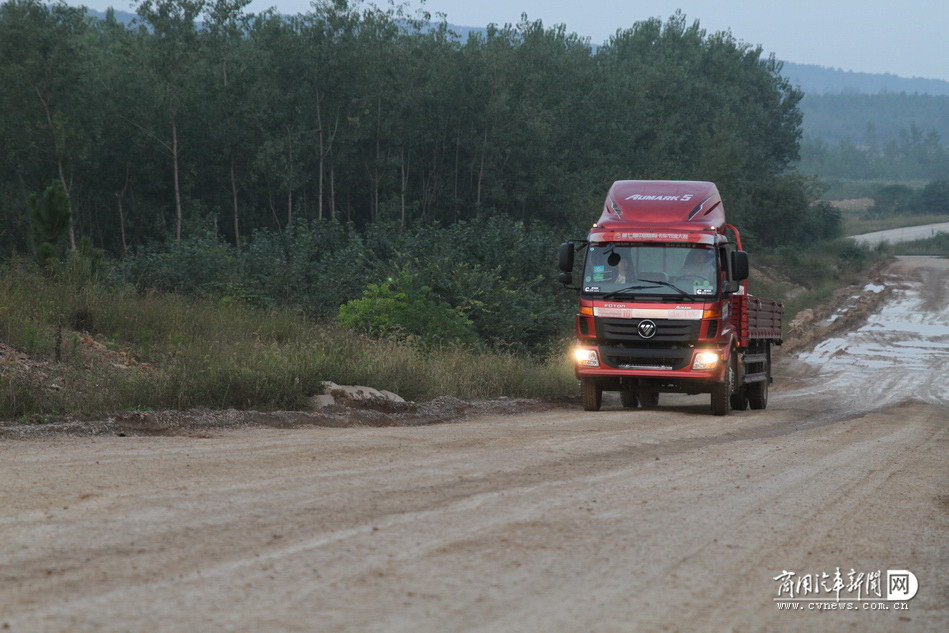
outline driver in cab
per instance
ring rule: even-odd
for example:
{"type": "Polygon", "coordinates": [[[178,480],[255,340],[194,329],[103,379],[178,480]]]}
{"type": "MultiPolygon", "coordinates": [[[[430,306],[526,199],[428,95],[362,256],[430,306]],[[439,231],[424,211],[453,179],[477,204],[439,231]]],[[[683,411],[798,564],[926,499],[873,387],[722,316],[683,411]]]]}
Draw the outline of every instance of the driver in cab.
{"type": "Polygon", "coordinates": [[[687,278],[698,279],[712,282],[715,274],[715,253],[711,249],[702,249],[691,249],[684,261],[682,267],[676,276],[679,279],[687,278]]]}
{"type": "Polygon", "coordinates": [[[691,250],[686,257],[680,270],[674,278],[678,285],[684,286],[686,291],[690,291],[694,294],[708,295],[714,292],[716,269],[716,260],[715,253],[712,249],[697,248],[691,250]]]}

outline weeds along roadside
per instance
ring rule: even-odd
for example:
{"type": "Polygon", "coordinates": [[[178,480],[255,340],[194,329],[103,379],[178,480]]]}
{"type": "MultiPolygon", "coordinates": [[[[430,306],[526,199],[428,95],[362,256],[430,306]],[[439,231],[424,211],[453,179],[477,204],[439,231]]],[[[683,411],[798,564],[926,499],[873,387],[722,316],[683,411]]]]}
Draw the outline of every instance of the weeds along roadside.
{"type": "Polygon", "coordinates": [[[548,358],[527,358],[512,351],[480,349],[458,345],[427,346],[410,339],[373,339],[326,322],[315,322],[287,309],[263,309],[245,305],[154,293],[140,294],[131,289],[86,285],[78,289],[61,279],[45,276],[22,263],[5,265],[0,282],[0,340],[44,363],[25,372],[11,360],[0,380],[0,417],[9,419],[25,415],[62,413],[91,416],[133,408],[225,408],[302,409],[308,396],[318,393],[323,380],[385,388],[417,401],[445,395],[474,400],[502,396],[555,396],[574,392],[575,382],[566,353],[554,353],[548,358]],[[110,357],[109,352],[127,352],[132,363],[110,357]],[[89,332],[102,346],[90,346],[80,333],[89,332]]]}
{"type": "Polygon", "coordinates": [[[945,232],[941,232],[932,237],[920,240],[907,242],[891,245],[886,245],[884,248],[886,252],[896,255],[930,256],[949,257],[949,233],[945,232]]]}

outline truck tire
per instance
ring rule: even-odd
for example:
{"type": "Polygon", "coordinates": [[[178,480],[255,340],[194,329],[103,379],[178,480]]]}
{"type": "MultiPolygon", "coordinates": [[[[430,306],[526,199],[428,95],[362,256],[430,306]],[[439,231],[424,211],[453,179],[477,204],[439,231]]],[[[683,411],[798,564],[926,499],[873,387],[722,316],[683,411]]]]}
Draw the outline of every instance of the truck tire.
{"type": "Polygon", "coordinates": [[[747,386],[739,389],[730,397],[730,403],[731,409],[738,411],[743,411],[747,409],[749,402],[749,395],[747,386]]]}
{"type": "Polygon", "coordinates": [[[591,380],[583,380],[581,383],[581,389],[583,405],[585,411],[597,411],[601,408],[602,398],[602,388],[595,382],[591,380]]]}
{"type": "Polygon", "coordinates": [[[770,343],[765,343],[766,346],[765,351],[767,358],[764,369],[766,375],[766,379],[762,381],[748,385],[748,400],[752,409],[757,410],[761,410],[766,409],[767,405],[769,385],[771,373],[770,360],[770,343]]]}
{"type": "Polygon", "coordinates": [[[722,383],[713,385],[710,398],[711,410],[714,415],[721,416],[728,414],[731,402],[731,396],[735,386],[735,378],[734,363],[731,359],[728,364],[725,381],[722,383]]]}
{"type": "Polygon", "coordinates": [[[768,379],[748,385],[748,399],[751,409],[760,410],[767,408],[768,392],[768,379]]]}
{"type": "Polygon", "coordinates": [[[630,389],[625,389],[620,392],[621,401],[624,408],[637,408],[639,401],[636,392],[630,389]]]}
{"type": "Polygon", "coordinates": [[[659,393],[652,391],[650,392],[643,392],[639,394],[640,405],[645,409],[654,409],[658,407],[659,397],[659,393]]]}

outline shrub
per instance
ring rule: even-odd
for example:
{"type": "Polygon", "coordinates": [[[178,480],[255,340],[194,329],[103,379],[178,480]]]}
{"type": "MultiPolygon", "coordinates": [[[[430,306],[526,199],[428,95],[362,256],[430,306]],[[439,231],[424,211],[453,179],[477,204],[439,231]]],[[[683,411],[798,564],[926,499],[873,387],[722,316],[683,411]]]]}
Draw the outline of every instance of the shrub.
{"type": "Polygon", "coordinates": [[[388,280],[382,284],[369,284],[361,298],[350,301],[340,307],[338,321],[348,327],[378,336],[413,335],[426,342],[458,342],[473,344],[478,338],[472,327],[472,322],[459,310],[438,299],[429,287],[420,285],[412,275],[402,272],[396,277],[388,280]]]}
{"type": "Polygon", "coordinates": [[[816,185],[811,181],[796,174],[784,174],[759,181],[752,187],[748,198],[728,207],[729,218],[742,230],[744,240],[752,251],[760,247],[773,247],[791,244],[796,248],[813,245],[821,241],[837,237],[842,233],[841,214],[828,203],[811,203],[817,196],[816,185]]]}
{"type": "Polygon", "coordinates": [[[876,191],[873,196],[874,204],[872,210],[874,215],[895,214],[906,213],[912,211],[916,204],[915,193],[913,189],[908,186],[900,184],[893,184],[880,187],[876,191]]]}
{"type": "Polygon", "coordinates": [[[927,184],[919,193],[919,213],[949,213],[949,180],[936,180],[927,184]]]}
{"type": "Polygon", "coordinates": [[[33,242],[39,262],[43,263],[59,257],[62,251],[63,236],[69,224],[70,214],[68,197],[65,190],[61,184],[55,183],[46,189],[40,198],[34,195],[29,197],[29,208],[33,242]]]}
{"type": "Polygon", "coordinates": [[[282,231],[257,231],[242,251],[209,234],[139,252],[113,271],[112,283],[131,282],[141,290],[154,289],[270,308],[290,307],[317,319],[333,319],[343,304],[361,298],[368,284],[381,285],[398,270],[412,276],[415,286],[430,288],[430,302],[444,304],[471,321],[470,325],[484,344],[545,354],[552,349],[551,341],[571,331],[573,298],[556,284],[554,260],[557,246],[565,234],[502,216],[457,222],[451,226],[423,225],[403,230],[394,224],[376,223],[360,235],[354,227],[331,221],[300,221],[282,231]]]}
{"type": "Polygon", "coordinates": [[[166,243],[154,248],[144,249],[123,262],[119,270],[121,276],[141,289],[152,289],[201,296],[218,296],[220,287],[231,287],[241,281],[237,250],[211,231],[184,240],[166,243]]]}

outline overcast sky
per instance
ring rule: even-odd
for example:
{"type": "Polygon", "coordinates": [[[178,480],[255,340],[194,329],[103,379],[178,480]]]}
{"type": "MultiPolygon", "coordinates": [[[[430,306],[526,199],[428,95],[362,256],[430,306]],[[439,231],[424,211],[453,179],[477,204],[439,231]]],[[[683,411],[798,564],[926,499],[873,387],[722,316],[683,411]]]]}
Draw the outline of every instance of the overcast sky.
{"type": "MultiPolygon", "coordinates": [[[[492,0],[430,0],[423,5],[429,12],[445,12],[450,23],[466,26],[483,26],[489,23],[517,22],[522,12],[549,25],[563,23],[572,31],[591,38],[593,42],[604,42],[617,29],[651,16],[667,17],[680,7],[690,19],[697,19],[709,31],[730,29],[736,37],[775,53],[780,59],[867,72],[887,72],[907,77],[917,76],[949,80],[949,0],[747,0],[740,2],[724,0],[492,0]]],[[[253,0],[249,8],[255,12],[274,5],[283,13],[304,12],[309,6],[309,0],[253,0]]],[[[70,0],[70,4],[83,4],[101,10],[110,5],[128,11],[137,4],[122,0],[70,0]]]]}

